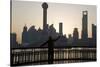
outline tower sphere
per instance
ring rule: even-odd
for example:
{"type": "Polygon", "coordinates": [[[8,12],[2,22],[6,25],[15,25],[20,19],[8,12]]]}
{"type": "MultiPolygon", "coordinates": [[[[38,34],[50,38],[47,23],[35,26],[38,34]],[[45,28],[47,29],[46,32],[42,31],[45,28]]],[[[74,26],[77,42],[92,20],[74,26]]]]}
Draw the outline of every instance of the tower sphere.
{"type": "Polygon", "coordinates": [[[89,13],[87,11],[83,11],[83,15],[87,15],[89,13]]]}
{"type": "Polygon", "coordinates": [[[47,9],[48,8],[48,4],[45,2],[42,4],[42,8],[47,9]]]}

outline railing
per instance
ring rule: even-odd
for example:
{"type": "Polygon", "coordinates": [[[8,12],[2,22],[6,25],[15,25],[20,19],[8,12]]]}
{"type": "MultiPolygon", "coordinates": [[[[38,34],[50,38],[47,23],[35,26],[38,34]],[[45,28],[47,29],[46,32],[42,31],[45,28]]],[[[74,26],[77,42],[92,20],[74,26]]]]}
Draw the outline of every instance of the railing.
{"type": "MultiPolygon", "coordinates": [[[[30,64],[36,65],[34,64],[48,64],[48,48],[17,48],[15,49],[11,49],[11,63],[12,67],[14,65],[29,65],[27,64],[31,65],[30,64]]],[[[64,63],[77,62],[92,61],[96,61],[96,48],[54,48],[54,59],[53,63],[64,63]]]]}

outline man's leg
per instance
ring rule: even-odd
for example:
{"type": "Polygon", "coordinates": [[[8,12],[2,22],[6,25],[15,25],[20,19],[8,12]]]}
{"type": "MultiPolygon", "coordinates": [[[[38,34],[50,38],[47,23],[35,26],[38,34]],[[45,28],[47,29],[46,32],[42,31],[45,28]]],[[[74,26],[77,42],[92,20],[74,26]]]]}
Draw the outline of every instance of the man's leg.
{"type": "Polygon", "coordinates": [[[48,64],[53,64],[53,53],[50,49],[50,51],[48,51],[48,64]]]}

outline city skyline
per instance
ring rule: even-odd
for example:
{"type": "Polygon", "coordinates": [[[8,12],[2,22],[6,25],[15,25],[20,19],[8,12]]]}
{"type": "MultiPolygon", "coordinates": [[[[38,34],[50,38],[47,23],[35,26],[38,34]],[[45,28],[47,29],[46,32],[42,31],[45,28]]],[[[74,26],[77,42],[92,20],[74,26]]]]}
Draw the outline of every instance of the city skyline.
{"type": "MultiPolygon", "coordinates": [[[[58,4],[55,4],[57,6],[52,6],[50,5],[54,5],[54,3],[51,4],[51,3],[44,2],[40,4],[42,9],[41,9],[42,14],[43,15],[37,14],[41,12],[38,10],[38,6],[37,3],[34,2],[35,5],[29,4],[27,5],[29,6],[24,5],[25,7],[19,7],[20,9],[20,10],[18,9],[18,14],[15,11],[15,15],[19,15],[14,19],[14,20],[17,18],[19,22],[14,25],[18,27],[14,30],[16,30],[21,31],[21,29],[23,30],[21,34],[21,42],[20,44],[17,40],[17,35],[19,36],[18,34],[14,33],[10,33],[10,40],[11,54],[10,52],[11,58],[11,66],[13,66],[28,65],[26,64],[32,65],[51,64],[69,63],[80,62],[84,62],[95,61],[97,60],[96,53],[97,44],[96,41],[97,36],[96,35],[96,28],[97,30],[95,15],[96,15],[95,11],[97,10],[91,11],[89,5],[87,8],[85,5],[84,10],[78,12],[79,8],[83,5],[77,5],[77,9],[71,4],[69,8],[68,6],[70,5],[64,6],[66,5],[59,4],[60,6],[58,7],[58,4]],[[35,22],[30,24],[31,25],[28,30],[28,25],[24,25],[23,24],[23,21],[31,20],[30,18],[32,18],[35,17],[32,20],[35,20],[35,22]],[[30,6],[34,6],[34,9],[32,13],[31,12],[32,7],[30,6]],[[54,9],[51,11],[49,9],[50,7],[54,9]],[[37,21],[43,22],[41,23],[38,22],[35,24],[36,20],[37,21]],[[24,13],[23,8],[25,8],[25,12],[27,13],[24,13]],[[58,20],[60,19],[55,17],[59,17],[63,19],[58,20]],[[95,20],[95,24],[91,22],[95,20]],[[54,23],[50,23],[48,22],[52,22],[53,19],[54,23]],[[42,20],[40,20],[40,18],[42,15],[42,20]],[[21,26],[23,25],[23,27],[24,28],[20,28],[21,26]],[[20,15],[20,11],[21,10],[22,13],[20,15]],[[58,29],[57,31],[57,26],[59,26],[58,29]],[[36,9],[36,11],[38,12],[34,13],[36,9]],[[50,15],[49,11],[52,13],[50,15]],[[33,12],[34,16],[32,15],[31,15],[33,12]],[[15,25],[17,24],[20,25],[20,26],[15,25]],[[67,8],[69,9],[65,9],[65,7],[67,8]],[[28,10],[27,12],[27,8],[28,7],[28,10]],[[73,12],[75,13],[73,14],[72,12],[73,12]],[[93,13],[93,14],[90,13],[94,12],[93,13]],[[22,21],[22,22],[19,21],[23,20],[22,21]],[[68,37],[65,36],[68,35],[68,37]],[[64,21],[59,21],[62,20],[64,21]],[[38,25],[40,24],[41,26],[38,25]],[[70,31],[72,30],[73,32],[70,31]],[[62,9],[61,7],[62,5],[62,9]],[[57,8],[53,8],[55,7],[57,8]],[[58,10],[56,9],[58,8],[58,10]],[[72,11],[70,10],[74,10],[72,11]],[[23,16],[24,14],[24,18],[23,16]],[[66,18],[67,16],[67,20],[66,18]],[[54,19],[56,18],[56,20],[54,19]],[[54,22],[56,21],[56,23],[54,22]],[[88,9],[85,9],[86,8],[88,9]],[[77,12],[79,13],[76,13],[77,12]],[[30,13],[30,16],[29,14],[30,13]],[[30,19],[27,19],[28,18],[30,19]],[[73,24],[70,24],[71,23],[73,24]],[[57,25],[58,24],[60,25],[57,25]],[[93,31],[90,31],[91,30],[93,31]]],[[[18,5],[17,3],[16,7],[21,5],[18,5]]],[[[90,6],[92,7],[91,9],[93,9],[93,6],[90,6]]],[[[14,14],[13,11],[12,14],[14,14]]],[[[19,33],[21,32],[16,32],[19,33]]],[[[29,24],[28,22],[27,24],[29,24]]]]}
{"type": "MultiPolygon", "coordinates": [[[[68,38],[68,34],[72,34],[75,27],[78,28],[79,34],[79,38],[81,37],[80,34],[81,35],[82,19],[82,11],[87,10],[88,12],[88,34],[90,38],[92,34],[91,30],[92,28],[92,24],[96,24],[96,6],[85,5],[81,5],[67,4],[50,3],[48,3],[48,4],[49,6],[47,7],[49,7],[47,11],[48,11],[47,18],[47,22],[49,25],[54,24],[54,26],[57,32],[59,32],[59,23],[62,22],[63,24],[63,33],[67,35],[68,38]],[[55,11],[53,10],[54,8],[55,10],[55,11]]],[[[25,23],[28,28],[29,29],[32,25],[36,26],[36,30],[37,29],[40,27],[42,29],[43,29],[42,27],[43,23],[43,19],[42,21],[43,17],[42,12],[43,12],[41,6],[42,2],[32,2],[16,1],[12,1],[12,32],[13,32],[17,33],[17,40],[20,44],[21,42],[21,36],[23,28],[25,25],[25,23]]]]}

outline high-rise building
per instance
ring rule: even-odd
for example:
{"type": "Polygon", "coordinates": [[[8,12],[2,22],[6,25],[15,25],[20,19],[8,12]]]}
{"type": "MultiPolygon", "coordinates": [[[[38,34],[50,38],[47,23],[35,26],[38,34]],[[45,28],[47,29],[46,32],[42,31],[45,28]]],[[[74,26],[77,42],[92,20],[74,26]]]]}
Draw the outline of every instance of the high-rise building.
{"type": "Polygon", "coordinates": [[[74,28],[73,35],[73,42],[76,43],[78,41],[79,37],[78,28],[74,28]]]}
{"type": "Polygon", "coordinates": [[[72,44],[73,40],[73,39],[70,33],[68,36],[68,44],[72,44]]]}
{"type": "Polygon", "coordinates": [[[57,36],[56,31],[56,30],[53,25],[52,23],[49,27],[49,36],[53,37],[51,38],[56,38],[56,34],[57,36]]]}
{"type": "Polygon", "coordinates": [[[88,38],[88,11],[83,11],[82,24],[82,32],[81,37],[83,41],[86,41],[88,38]]]}
{"type": "Polygon", "coordinates": [[[92,24],[92,35],[93,41],[97,42],[96,41],[96,25],[92,24]]]}
{"type": "Polygon", "coordinates": [[[22,43],[28,43],[28,36],[27,27],[26,24],[23,28],[22,37],[22,43]]]}
{"type": "Polygon", "coordinates": [[[59,34],[62,35],[63,35],[63,23],[61,21],[59,24],[59,34]]]}
{"type": "Polygon", "coordinates": [[[10,33],[10,40],[11,48],[16,47],[17,44],[16,39],[16,33],[10,33]]]}

